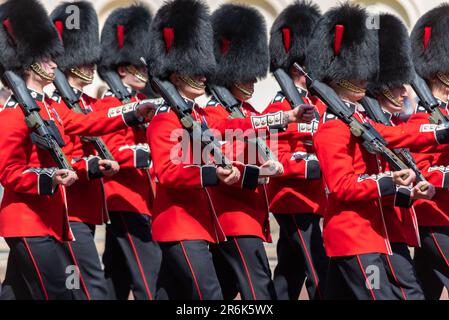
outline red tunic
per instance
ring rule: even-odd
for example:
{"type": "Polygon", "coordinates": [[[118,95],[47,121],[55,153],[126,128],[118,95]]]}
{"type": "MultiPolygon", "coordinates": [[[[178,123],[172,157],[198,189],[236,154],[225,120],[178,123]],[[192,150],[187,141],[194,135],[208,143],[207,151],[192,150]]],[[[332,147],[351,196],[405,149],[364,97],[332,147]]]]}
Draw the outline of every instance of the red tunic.
{"type": "MultiPolygon", "coordinates": [[[[284,174],[280,177],[272,178],[267,186],[268,198],[270,202],[270,209],[273,213],[282,214],[312,213],[322,215],[324,211],[325,199],[324,187],[322,183],[318,161],[316,157],[312,141],[312,137],[318,127],[319,119],[325,111],[326,106],[319,100],[313,97],[310,100],[307,96],[303,95],[304,103],[315,105],[315,109],[317,116],[311,124],[301,123],[291,123],[286,131],[278,133],[275,140],[277,144],[271,143],[272,151],[276,151],[275,145],[277,145],[278,160],[284,165],[284,174]]],[[[279,110],[288,111],[292,109],[290,104],[282,92],[279,92],[264,112],[265,113],[279,111],[279,110]]]]}
{"type": "MultiPolygon", "coordinates": [[[[380,156],[371,154],[366,151],[357,138],[350,133],[348,126],[331,114],[326,113],[314,138],[314,144],[320,161],[327,192],[328,203],[324,218],[324,224],[323,237],[326,251],[328,256],[345,256],[375,252],[384,253],[391,253],[390,242],[387,232],[384,215],[381,202],[394,196],[396,189],[390,174],[379,171],[378,163],[380,156]]],[[[421,124],[403,124],[393,127],[388,127],[377,124],[373,124],[388,143],[389,148],[409,147],[415,151],[436,143],[434,132],[420,132],[421,124]]],[[[356,114],[362,121],[363,116],[356,114]]]]}
{"type": "MultiPolygon", "coordinates": [[[[104,181],[108,211],[113,211],[139,213],[147,215],[151,215],[152,202],[154,197],[151,185],[150,173],[149,169],[150,165],[150,151],[147,141],[145,128],[138,126],[124,129],[102,137],[115,159],[120,164],[120,171],[115,175],[111,177],[104,177],[104,181]]],[[[101,102],[106,105],[120,105],[121,101],[108,91],[102,99],[101,102]]],[[[147,98],[141,93],[133,95],[132,99],[133,103],[147,98]]]]}
{"type": "MultiPolygon", "coordinates": [[[[436,189],[436,194],[432,200],[417,200],[414,205],[418,220],[419,226],[449,226],[449,205],[448,201],[449,197],[449,152],[438,152],[429,153],[414,153],[413,155],[416,160],[418,166],[428,182],[434,185],[436,189]]],[[[408,123],[423,122],[428,122],[429,115],[426,113],[424,108],[418,105],[415,114],[410,117],[408,123]]],[[[441,110],[443,114],[448,115],[447,104],[441,103],[441,110]]]]}
{"type": "MultiPolygon", "coordinates": [[[[56,165],[48,151],[38,148],[30,139],[31,130],[25,125],[23,113],[12,97],[5,104],[0,115],[4,130],[0,138],[0,147],[2,151],[0,159],[0,182],[5,188],[2,202],[0,208],[0,236],[9,237],[52,236],[59,240],[72,240],[73,236],[68,224],[67,204],[65,200],[65,189],[61,187],[52,188],[52,177],[56,169],[56,165]]],[[[125,108],[106,109],[86,115],[74,113],[67,108],[59,108],[53,100],[39,93],[32,91],[32,95],[41,109],[40,113],[43,119],[54,121],[64,139],[68,142],[66,134],[81,135],[98,135],[104,132],[111,132],[126,126],[123,115],[125,108]]],[[[68,155],[72,154],[73,144],[69,143],[62,150],[68,155]]],[[[83,162],[74,165],[78,173],[83,171],[83,162]]]]}
{"type": "MultiPolygon", "coordinates": [[[[238,184],[230,186],[222,185],[210,189],[210,195],[216,212],[223,230],[226,236],[256,236],[267,242],[271,242],[269,219],[268,198],[267,200],[265,181],[257,186],[254,190],[243,188],[238,184]]],[[[244,163],[257,166],[258,164],[256,157],[251,161],[251,157],[248,153],[249,151],[248,144],[242,141],[236,140],[231,148],[225,148],[225,153],[229,159],[235,160],[239,159],[244,163]]],[[[217,120],[221,119],[224,120],[229,119],[229,114],[226,109],[212,98],[205,109],[206,115],[205,119],[210,128],[215,128],[217,120]]],[[[240,108],[248,117],[259,115],[250,104],[244,102],[240,108]]],[[[249,132],[255,132],[251,128],[249,132]]]]}

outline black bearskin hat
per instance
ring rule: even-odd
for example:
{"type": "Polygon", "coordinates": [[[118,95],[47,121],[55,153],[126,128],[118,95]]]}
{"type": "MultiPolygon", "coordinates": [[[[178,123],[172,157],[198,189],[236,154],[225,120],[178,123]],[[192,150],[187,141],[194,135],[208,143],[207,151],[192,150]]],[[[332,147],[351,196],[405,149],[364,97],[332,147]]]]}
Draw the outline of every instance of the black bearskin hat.
{"type": "Polygon", "coordinates": [[[152,18],[151,14],[148,8],[142,4],[137,4],[126,8],[119,8],[115,10],[108,16],[101,33],[101,46],[102,50],[101,59],[99,66],[99,70],[106,70],[115,69],[121,65],[128,65],[141,66],[145,64],[141,61],[142,57],[146,59],[151,45],[149,36],[152,18]]]}
{"type": "Polygon", "coordinates": [[[311,39],[314,28],[321,15],[318,6],[308,1],[297,1],[285,8],[275,20],[272,26],[269,46],[271,59],[270,68],[272,72],[279,68],[283,69],[287,72],[294,62],[304,65],[306,49],[311,39]]]}
{"type": "Polygon", "coordinates": [[[214,50],[217,63],[217,69],[210,82],[215,84],[228,85],[237,82],[243,83],[265,77],[268,70],[269,62],[269,56],[266,25],[263,16],[255,9],[247,6],[227,4],[217,9],[212,15],[212,26],[214,30],[214,50]]]}
{"type": "Polygon", "coordinates": [[[158,11],[153,20],[150,35],[151,51],[150,49],[148,62],[151,74],[158,77],[166,78],[172,73],[177,73],[184,76],[203,75],[209,76],[214,73],[216,65],[213,50],[213,34],[208,7],[201,0],[173,0],[165,3],[158,11]]]}
{"type": "Polygon", "coordinates": [[[63,48],[57,31],[50,19],[45,9],[39,1],[35,0],[9,0],[2,5],[0,9],[0,16],[2,25],[0,28],[0,63],[3,70],[13,70],[21,73],[34,62],[43,58],[48,58],[57,59],[58,56],[63,53],[63,48]]]}
{"type": "Polygon", "coordinates": [[[417,73],[424,78],[430,78],[439,72],[448,73],[449,69],[449,4],[445,3],[429,11],[420,18],[415,25],[411,33],[412,53],[413,60],[417,73]]]}
{"type": "Polygon", "coordinates": [[[410,83],[413,78],[414,70],[411,54],[411,47],[409,35],[406,27],[400,19],[393,15],[389,14],[382,14],[379,16],[380,28],[378,31],[379,43],[379,75],[376,81],[369,84],[369,90],[373,95],[385,89],[391,89],[400,85],[410,83]]]}
{"type": "Polygon", "coordinates": [[[345,3],[337,7],[331,9],[320,18],[314,31],[309,45],[306,52],[306,59],[305,64],[313,77],[324,82],[329,82],[335,80],[375,80],[378,73],[379,62],[377,30],[368,28],[366,24],[369,19],[368,13],[361,6],[348,3],[345,3]]]}
{"type": "Polygon", "coordinates": [[[86,1],[78,1],[74,2],[66,2],[62,3],[54,9],[50,16],[57,29],[64,46],[64,54],[59,57],[56,62],[61,70],[65,71],[77,66],[84,65],[97,64],[99,60],[101,51],[99,40],[99,30],[97,14],[91,3],[86,1]],[[74,12],[70,11],[70,6],[76,6],[79,10],[79,26],[74,27],[69,24],[71,16],[74,12]]]}

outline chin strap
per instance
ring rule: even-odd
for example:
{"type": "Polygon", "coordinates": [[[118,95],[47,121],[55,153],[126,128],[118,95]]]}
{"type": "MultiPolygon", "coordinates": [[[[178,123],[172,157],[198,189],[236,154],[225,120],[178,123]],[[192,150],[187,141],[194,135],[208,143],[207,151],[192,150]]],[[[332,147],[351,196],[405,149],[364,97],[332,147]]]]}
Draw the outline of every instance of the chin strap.
{"type": "Polygon", "coordinates": [[[343,79],[337,81],[336,84],[342,88],[346,89],[352,92],[357,94],[361,94],[365,93],[366,90],[356,85],[350,81],[348,80],[343,79]]]}
{"type": "Polygon", "coordinates": [[[126,70],[131,74],[134,76],[140,81],[144,83],[147,83],[149,78],[142,73],[133,65],[128,65],[127,67],[126,65],[126,70]]]}
{"type": "Polygon", "coordinates": [[[446,86],[449,87],[449,78],[444,74],[440,72],[439,71],[436,75],[437,79],[446,86]]]}
{"type": "Polygon", "coordinates": [[[235,83],[234,85],[245,97],[250,98],[251,98],[254,92],[254,90],[248,90],[235,83]]]}
{"type": "Polygon", "coordinates": [[[40,63],[34,62],[34,63],[30,65],[30,67],[33,71],[44,79],[49,81],[53,82],[55,78],[55,76],[56,75],[47,73],[42,67],[40,63]]]}
{"type": "Polygon", "coordinates": [[[383,96],[396,106],[402,108],[402,106],[403,106],[401,102],[395,98],[390,90],[390,89],[387,88],[383,90],[382,91],[383,96]]]}
{"type": "Polygon", "coordinates": [[[92,74],[90,75],[84,72],[77,67],[73,67],[75,68],[71,68],[70,71],[72,74],[76,76],[82,80],[87,83],[92,83],[93,79],[94,79],[94,75],[92,74]]]}
{"type": "Polygon", "coordinates": [[[203,90],[207,87],[206,86],[205,84],[202,84],[196,81],[189,76],[179,76],[180,80],[181,80],[188,85],[193,88],[199,90],[203,90]]]}

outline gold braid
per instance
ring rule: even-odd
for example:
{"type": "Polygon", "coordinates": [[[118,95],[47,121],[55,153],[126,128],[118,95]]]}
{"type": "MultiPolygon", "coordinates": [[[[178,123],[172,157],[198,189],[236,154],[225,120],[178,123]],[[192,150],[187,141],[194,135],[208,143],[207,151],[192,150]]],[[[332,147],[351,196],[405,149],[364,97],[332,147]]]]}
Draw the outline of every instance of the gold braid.
{"type": "Polygon", "coordinates": [[[204,84],[202,84],[196,81],[189,76],[179,76],[180,79],[188,85],[193,88],[199,90],[205,89],[206,87],[206,85],[204,84]]]}
{"type": "Polygon", "coordinates": [[[94,77],[94,74],[90,75],[84,72],[77,67],[73,67],[75,68],[71,68],[70,71],[71,73],[78,77],[85,82],[90,83],[93,81],[94,77]]]}
{"type": "Polygon", "coordinates": [[[31,64],[30,67],[34,72],[43,78],[49,81],[53,82],[55,78],[55,76],[54,74],[52,75],[46,72],[42,67],[40,63],[35,62],[31,64]]]}
{"type": "Polygon", "coordinates": [[[139,80],[144,83],[147,83],[148,81],[148,77],[143,74],[133,65],[128,65],[127,67],[126,65],[126,70],[134,76],[139,80]]]}
{"type": "Polygon", "coordinates": [[[343,79],[337,81],[337,85],[354,93],[361,94],[361,93],[365,93],[366,90],[365,89],[358,86],[357,86],[348,80],[343,79]]]}
{"type": "Polygon", "coordinates": [[[385,98],[386,98],[392,103],[396,106],[398,107],[402,107],[402,103],[394,97],[390,89],[387,88],[381,91],[385,98]]]}

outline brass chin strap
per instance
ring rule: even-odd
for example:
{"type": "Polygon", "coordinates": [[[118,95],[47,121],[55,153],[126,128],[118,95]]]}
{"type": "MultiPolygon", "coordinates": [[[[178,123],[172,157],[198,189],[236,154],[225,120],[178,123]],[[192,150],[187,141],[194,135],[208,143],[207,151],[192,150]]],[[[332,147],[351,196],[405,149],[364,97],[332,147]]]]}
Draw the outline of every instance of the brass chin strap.
{"type": "Polygon", "coordinates": [[[139,80],[144,83],[147,83],[148,81],[148,77],[141,73],[136,67],[132,65],[128,65],[127,67],[126,65],[126,70],[134,76],[139,80]]]}
{"type": "Polygon", "coordinates": [[[381,91],[385,98],[386,98],[397,107],[403,108],[401,107],[403,106],[402,104],[399,100],[394,97],[391,91],[388,88],[381,91]]]}
{"type": "Polygon", "coordinates": [[[244,88],[243,88],[237,84],[235,82],[234,86],[239,90],[247,97],[252,97],[252,96],[254,92],[254,90],[248,90],[244,88]]]}
{"type": "Polygon", "coordinates": [[[92,83],[92,82],[94,79],[94,75],[93,73],[90,75],[84,72],[77,67],[75,67],[70,69],[70,72],[81,79],[82,80],[87,83],[92,83]]]}
{"type": "Polygon", "coordinates": [[[188,85],[193,88],[199,90],[203,90],[207,87],[205,86],[207,85],[199,83],[190,77],[188,76],[179,76],[180,79],[188,85]]]}
{"type": "Polygon", "coordinates": [[[55,76],[56,75],[47,73],[42,67],[40,63],[34,62],[34,63],[30,65],[30,67],[33,71],[44,79],[49,81],[53,82],[55,78],[55,76]]]}
{"type": "Polygon", "coordinates": [[[440,72],[439,71],[436,75],[436,76],[445,86],[449,87],[449,78],[444,74],[440,72]]]}
{"type": "Polygon", "coordinates": [[[348,80],[342,79],[343,80],[338,80],[336,84],[341,87],[350,91],[354,93],[359,94],[365,93],[366,90],[365,89],[358,86],[357,86],[348,80]]]}

